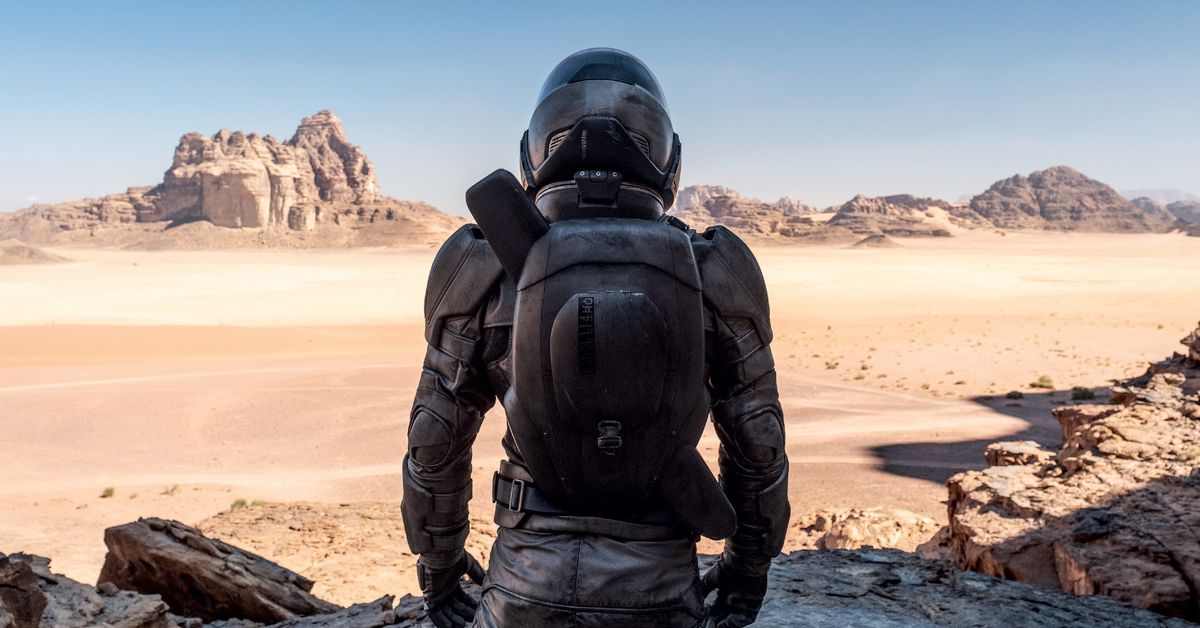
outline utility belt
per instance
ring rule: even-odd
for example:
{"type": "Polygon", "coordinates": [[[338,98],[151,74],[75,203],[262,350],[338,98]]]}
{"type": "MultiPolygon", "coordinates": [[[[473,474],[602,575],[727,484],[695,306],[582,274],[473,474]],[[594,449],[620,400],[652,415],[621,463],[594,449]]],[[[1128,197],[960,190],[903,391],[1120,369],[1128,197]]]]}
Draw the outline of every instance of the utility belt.
{"type": "Polygon", "coordinates": [[[666,509],[655,510],[631,520],[614,519],[591,515],[583,515],[558,505],[539,488],[526,468],[507,460],[501,460],[499,471],[493,475],[492,498],[496,506],[495,522],[501,527],[544,532],[575,534],[594,534],[635,541],[669,540],[687,537],[698,539],[698,535],[681,527],[676,518],[666,509]]]}

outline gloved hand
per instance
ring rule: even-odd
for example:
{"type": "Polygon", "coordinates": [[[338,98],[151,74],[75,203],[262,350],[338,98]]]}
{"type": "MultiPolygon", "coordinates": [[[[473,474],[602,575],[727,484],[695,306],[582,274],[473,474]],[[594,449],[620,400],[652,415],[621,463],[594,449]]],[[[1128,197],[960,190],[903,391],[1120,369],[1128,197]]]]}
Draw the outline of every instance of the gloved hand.
{"type": "Polygon", "coordinates": [[[718,592],[715,601],[709,608],[709,625],[713,628],[741,628],[754,622],[761,607],[767,588],[767,575],[758,576],[741,573],[723,555],[702,577],[705,598],[714,590],[718,592]]]}
{"type": "Polygon", "coordinates": [[[479,603],[463,590],[461,585],[462,577],[466,575],[477,584],[482,584],[484,577],[484,570],[474,557],[464,551],[459,559],[446,568],[431,567],[422,559],[418,559],[417,566],[418,581],[424,598],[424,605],[428,618],[439,628],[462,628],[472,621],[479,603]]]}

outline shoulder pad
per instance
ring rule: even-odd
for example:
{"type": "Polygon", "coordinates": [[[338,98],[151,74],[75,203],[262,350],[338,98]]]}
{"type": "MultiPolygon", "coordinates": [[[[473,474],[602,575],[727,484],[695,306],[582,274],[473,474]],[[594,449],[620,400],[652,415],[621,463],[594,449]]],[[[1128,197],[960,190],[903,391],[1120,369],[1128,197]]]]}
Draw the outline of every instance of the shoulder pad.
{"type": "Polygon", "coordinates": [[[424,305],[426,340],[432,344],[439,339],[443,323],[447,318],[472,315],[479,311],[491,291],[502,277],[503,271],[498,259],[476,225],[468,224],[459,229],[447,239],[433,260],[426,290],[424,305]]]}
{"type": "Polygon", "coordinates": [[[772,337],[769,319],[769,306],[766,286],[759,266],[749,247],[730,230],[722,226],[712,226],[702,233],[693,235],[692,243],[700,273],[705,303],[721,319],[746,319],[754,325],[763,343],[768,344],[772,337]]]}

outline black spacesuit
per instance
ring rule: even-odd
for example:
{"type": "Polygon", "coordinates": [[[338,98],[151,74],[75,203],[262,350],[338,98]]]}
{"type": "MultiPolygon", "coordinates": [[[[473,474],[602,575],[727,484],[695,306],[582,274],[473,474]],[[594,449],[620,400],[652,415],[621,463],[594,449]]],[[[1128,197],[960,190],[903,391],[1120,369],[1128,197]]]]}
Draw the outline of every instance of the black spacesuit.
{"type": "Polygon", "coordinates": [[[550,73],[521,146],[523,184],[501,170],[468,191],[468,204],[479,225],[466,225],[447,240],[433,262],[425,299],[427,354],[411,415],[404,471],[403,515],[428,611],[437,626],[526,626],[743,626],[753,622],[765,593],[769,563],[782,547],[789,514],[784,427],[777,394],[765,284],[751,251],[723,226],[697,233],[665,213],[677,193],[680,150],[657,80],[638,59],[615,49],[590,49],[569,56],[550,73]],[[492,490],[499,529],[479,602],[462,592],[461,577],[484,578],[478,562],[464,551],[471,494],[471,449],[484,416],[499,397],[509,420],[503,444],[507,456],[494,477],[492,490]],[[718,484],[696,448],[710,412],[720,443],[718,484]],[[727,540],[719,561],[700,577],[694,547],[699,535],[727,540]],[[703,601],[711,590],[718,592],[710,607],[703,601]]]}

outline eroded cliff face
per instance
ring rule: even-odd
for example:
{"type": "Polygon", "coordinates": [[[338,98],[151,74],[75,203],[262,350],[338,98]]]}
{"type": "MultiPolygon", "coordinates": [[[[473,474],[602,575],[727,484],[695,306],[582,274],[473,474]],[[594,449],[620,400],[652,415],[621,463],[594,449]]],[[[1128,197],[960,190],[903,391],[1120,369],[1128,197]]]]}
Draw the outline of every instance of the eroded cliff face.
{"type": "Polygon", "coordinates": [[[1053,411],[1063,430],[1063,444],[1056,450],[1041,449],[1030,443],[997,443],[988,449],[989,469],[958,474],[949,480],[949,548],[958,566],[1001,577],[1059,589],[1078,594],[1103,594],[1164,614],[1200,620],[1200,595],[1196,592],[1200,571],[1200,440],[1200,328],[1182,340],[1188,351],[1152,365],[1144,375],[1112,387],[1112,403],[1065,406],[1053,411]]]}
{"type": "Polygon", "coordinates": [[[325,110],[304,119],[291,139],[283,143],[271,137],[222,130],[210,138],[198,133],[188,133],[181,138],[162,185],[154,191],[153,211],[139,215],[139,221],[181,221],[203,219],[222,227],[276,227],[307,228],[308,221],[295,219],[294,215],[317,214],[318,209],[332,204],[361,205],[378,201],[380,195],[374,166],[361,149],[348,141],[339,118],[329,111],[325,110]]]}
{"type": "MultiPolygon", "coordinates": [[[[671,213],[696,229],[702,231],[712,225],[723,225],[736,231],[739,236],[752,238],[775,237],[787,238],[804,237],[825,237],[825,229],[806,215],[816,211],[814,208],[789,197],[784,197],[774,202],[765,202],[755,198],[746,197],[727,187],[702,185],[683,188],[680,192],[671,213]]],[[[831,236],[846,239],[850,237],[848,233],[839,230],[831,236]]]]}
{"type": "Polygon", "coordinates": [[[895,237],[946,237],[951,235],[950,227],[975,228],[984,228],[992,226],[968,208],[954,205],[938,199],[917,197],[912,195],[902,194],[877,197],[857,196],[839,207],[828,223],[832,227],[841,227],[861,236],[881,235],[895,237]]]}

